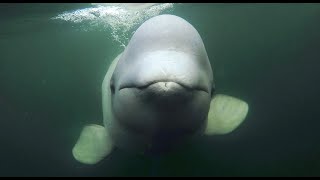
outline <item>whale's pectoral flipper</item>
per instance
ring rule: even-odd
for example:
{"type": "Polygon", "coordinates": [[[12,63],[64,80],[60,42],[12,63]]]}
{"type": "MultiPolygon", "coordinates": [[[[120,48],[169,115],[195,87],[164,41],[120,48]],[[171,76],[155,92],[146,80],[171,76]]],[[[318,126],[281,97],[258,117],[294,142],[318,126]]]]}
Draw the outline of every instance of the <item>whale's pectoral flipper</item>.
{"type": "Polygon", "coordinates": [[[222,134],[226,134],[231,132],[241,124],[246,117],[249,109],[248,104],[242,100],[241,100],[237,98],[225,95],[219,94],[218,94],[214,96],[215,97],[211,100],[210,109],[208,115],[208,119],[207,126],[205,132],[206,135],[222,134]]]}
{"type": "Polygon", "coordinates": [[[104,159],[107,155],[111,153],[113,146],[110,136],[107,132],[105,128],[103,126],[91,124],[84,127],[77,142],[72,150],[72,153],[75,159],[82,163],[87,164],[95,164],[104,159]]]}

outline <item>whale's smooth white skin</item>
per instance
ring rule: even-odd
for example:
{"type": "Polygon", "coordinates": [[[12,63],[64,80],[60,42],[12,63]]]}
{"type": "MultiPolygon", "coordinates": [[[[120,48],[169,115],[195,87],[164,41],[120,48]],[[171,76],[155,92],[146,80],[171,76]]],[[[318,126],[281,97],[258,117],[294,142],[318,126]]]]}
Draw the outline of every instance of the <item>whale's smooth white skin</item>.
{"type": "Polygon", "coordinates": [[[104,121],[116,145],[125,149],[142,149],[176,144],[193,134],[202,131],[206,120],[213,91],[213,73],[211,67],[204,45],[200,36],[194,27],[186,21],[179,17],[171,15],[160,15],[147,21],[139,27],[131,39],[123,54],[120,56],[111,79],[110,87],[112,91],[111,96],[113,118],[109,118],[106,114],[104,121]],[[130,138],[138,136],[139,142],[136,142],[130,138]]]}
{"type": "Polygon", "coordinates": [[[215,87],[212,68],[203,42],[198,32],[190,23],[179,17],[172,15],[159,15],[144,22],[136,31],[124,51],[116,57],[109,67],[102,84],[103,127],[90,125],[83,130],[73,150],[74,157],[82,163],[91,164],[97,163],[110,153],[114,147],[135,152],[150,153],[166,152],[188,140],[203,134],[210,135],[231,133],[245,118],[248,111],[248,104],[240,99],[225,95],[215,93],[215,87]]]}

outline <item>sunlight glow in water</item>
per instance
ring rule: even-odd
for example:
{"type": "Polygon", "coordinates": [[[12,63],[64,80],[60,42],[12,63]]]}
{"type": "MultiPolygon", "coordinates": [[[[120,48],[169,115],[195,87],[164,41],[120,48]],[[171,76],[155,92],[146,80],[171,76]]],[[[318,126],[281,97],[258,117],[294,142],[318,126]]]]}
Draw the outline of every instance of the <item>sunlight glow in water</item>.
{"type": "Polygon", "coordinates": [[[117,2],[114,6],[112,3],[110,5],[98,4],[93,4],[94,7],[76,10],[71,12],[65,12],[56,16],[50,19],[56,20],[60,20],[80,25],[76,27],[84,31],[96,30],[110,32],[111,30],[111,37],[123,47],[128,43],[129,39],[134,32],[135,28],[148,19],[155,16],[173,9],[173,3],[159,3],[143,6],[139,9],[136,7],[130,9],[127,4],[126,6],[117,5],[117,2]]]}

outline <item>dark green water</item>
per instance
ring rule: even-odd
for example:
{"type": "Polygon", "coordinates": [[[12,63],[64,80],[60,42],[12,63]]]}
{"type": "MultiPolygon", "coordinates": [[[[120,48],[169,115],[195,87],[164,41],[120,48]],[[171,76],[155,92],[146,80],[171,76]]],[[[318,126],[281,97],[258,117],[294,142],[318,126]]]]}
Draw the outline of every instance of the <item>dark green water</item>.
{"type": "Polygon", "coordinates": [[[319,116],[320,68],[320,4],[186,4],[177,6],[170,12],[187,20],[196,28],[202,37],[212,64],[218,92],[238,97],[247,101],[250,107],[247,119],[233,133],[223,136],[205,137],[200,141],[178,153],[174,153],[162,159],[155,169],[150,168],[152,163],[149,159],[117,151],[100,163],[94,166],[81,165],[72,158],[71,150],[85,124],[90,123],[102,124],[101,95],[101,84],[110,61],[121,52],[121,48],[113,42],[106,32],[96,31],[77,31],[71,24],[54,22],[48,19],[65,11],[88,7],[88,4],[1,4],[0,9],[0,158],[0,176],[148,176],[152,173],[158,176],[320,176],[320,120],[319,116]]]}

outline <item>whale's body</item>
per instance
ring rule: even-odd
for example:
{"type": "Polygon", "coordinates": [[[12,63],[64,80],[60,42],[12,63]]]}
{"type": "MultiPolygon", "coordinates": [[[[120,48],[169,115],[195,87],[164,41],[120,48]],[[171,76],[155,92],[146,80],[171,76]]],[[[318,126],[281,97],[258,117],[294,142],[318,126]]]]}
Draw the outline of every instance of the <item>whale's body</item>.
{"type": "MultiPolygon", "coordinates": [[[[125,50],[120,56],[117,64],[111,78],[111,83],[114,87],[114,94],[103,95],[104,124],[111,134],[115,144],[126,149],[131,148],[135,149],[138,148],[142,150],[153,146],[164,145],[170,142],[175,143],[194,133],[204,126],[205,120],[208,113],[211,96],[213,89],[213,74],[209,60],[200,36],[194,28],[188,23],[177,16],[167,15],[163,15],[151,19],[140,26],[131,39],[125,50]],[[110,103],[114,111],[109,111],[105,103],[110,103]]],[[[110,88],[108,76],[103,85],[102,94],[107,93],[110,88]]]]}
{"type": "Polygon", "coordinates": [[[103,127],[96,125],[86,126],[73,150],[74,157],[81,162],[91,164],[97,163],[111,152],[114,147],[132,151],[145,153],[149,152],[154,153],[165,152],[190,139],[199,135],[223,134],[231,132],[244,120],[248,110],[248,105],[242,100],[228,96],[215,94],[215,88],[212,68],[204,44],[197,30],[190,24],[182,18],[172,15],[161,15],[152,18],[143,23],[134,34],[124,52],[117,56],[110,66],[103,81],[102,88],[103,127]]]}

